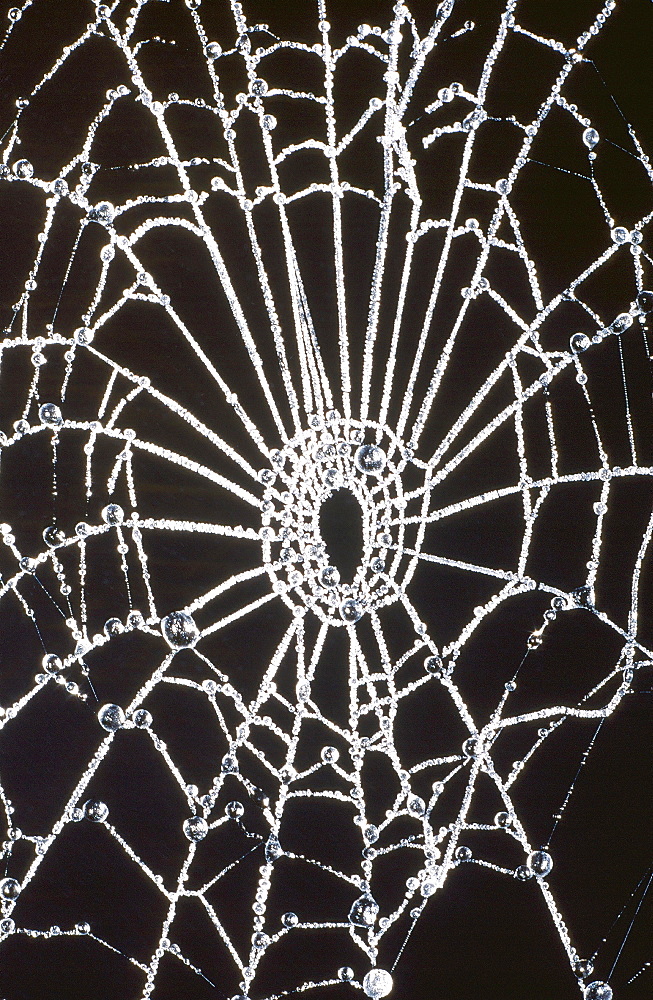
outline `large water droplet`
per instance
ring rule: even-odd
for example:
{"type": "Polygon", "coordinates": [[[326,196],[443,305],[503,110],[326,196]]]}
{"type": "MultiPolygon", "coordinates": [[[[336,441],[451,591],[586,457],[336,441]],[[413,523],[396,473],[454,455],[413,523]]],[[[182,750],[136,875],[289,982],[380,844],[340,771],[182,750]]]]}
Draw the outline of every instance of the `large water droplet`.
{"type": "Polygon", "coordinates": [[[612,1000],[613,996],[612,988],[606,983],[602,981],[594,981],[586,987],[584,995],[585,1000],[612,1000]]]}
{"type": "Polygon", "coordinates": [[[370,444],[363,445],[356,451],[355,458],[355,464],[359,471],[368,475],[378,475],[383,469],[386,463],[386,457],[385,453],[380,447],[370,444]]]}
{"type": "Polygon", "coordinates": [[[269,836],[265,846],[265,859],[268,864],[272,863],[283,854],[283,851],[276,835],[272,833],[269,836]]]}
{"type": "Polygon", "coordinates": [[[28,179],[32,177],[34,172],[32,163],[26,159],[20,159],[14,163],[12,169],[14,175],[22,179],[28,179]]]}
{"type": "Polygon", "coordinates": [[[50,525],[43,530],[43,538],[46,544],[49,547],[53,548],[63,543],[66,537],[64,532],[52,525],[50,525]]]}
{"type": "Polygon", "coordinates": [[[551,871],[553,867],[553,860],[550,854],[546,851],[540,850],[531,853],[527,860],[528,866],[532,873],[538,877],[543,878],[547,876],[551,871]]]}
{"type": "Polygon", "coordinates": [[[56,404],[50,403],[43,403],[39,409],[39,417],[42,423],[51,426],[59,426],[62,422],[62,417],[60,409],[56,404]]]}
{"type": "Polygon", "coordinates": [[[363,980],[363,990],[366,996],[374,999],[384,997],[388,995],[392,990],[393,986],[393,980],[391,975],[387,971],[380,969],[373,969],[366,974],[363,980]]]}
{"type": "Polygon", "coordinates": [[[589,347],[591,342],[589,337],[585,333],[580,332],[573,334],[570,338],[570,346],[572,351],[576,353],[584,352],[589,347]]]}
{"type": "Polygon", "coordinates": [[[46,654],[42,660],[42,665],[45,671],[50,674],[56,674],[64,668],[60,657],[55,654],[46,654]]]}
{"type": "Polygon", "coordinates": [[[205,838],[208,832],[208,825],[206,820],[200,816],[194,816],[185,820],[183,826],[183,831],[188,840],[192,842],[198,842],[205,838]]]}
{"type": "Polygon", "coordinates": [[[585,607],[587,608],[592,607],[592,591],[590,587],[585,585],[575,589],[571,593],[574,603],[578,607],[585,607]]]}
{"type": "Polygon", "coordinates": [[[172,648],[183,648],[193,646],[199,637],[199,631],[193,619],[189,614],[180,611],[176,611],[161,619],[161,629],[164,637],[172,648]]]}
{"type": "Polygon", "coordinates": [[[123,509],[119,504],[111,503],[104,507],[101,513],[102,518],[108,525],[117,525],[122,523],[124,519],[124,513],[123,509]]]}
{"type": "Polygon", "coordinates": [[[116,618],[111,618],[106,621],[103,629],[105,634],[108,638],[115,636],[124,632],[124,627],[121,621],[116,618]]]}
{"type": "Polygon", "coordinates": [[[586,128],[582,136],[584,144],[590,149],[593,149],[598,144],[600,137],[596,129],[592,128],[586,128]]]}
{"type": "Polygon", "coordinates": [[[102,727],[109,732],[114,732],[121,728],[125,722],[125,716],[121,707],[114,704],[106,704],[98,710],[98,719],[102,727]]]}
{"type": "Polygon", "coordinates": [[[151,726],[153,719],[151,713],[147,710],[142,708],[135,711],[132,716],[132,720],[135,726],[142,729],[146,729],[151,726]]]}
{"type": "Polygon", "coordinates": [[[108,202],[101,202],[89,209],[88,217],[91,221],[95,221],[105,225],[109,225],[113,222],[115,211],[114,206],[108,202]]]}
{"type": "Polygon", "coordinates": [[[579,959],[574,962],[573,969],[576,976],[580,979],[584,979],[592,975],[594,968],[593,962],[589,959],[579,959]]]}
{"type": "Polygon", "coordinates": [[[334,587],[339,583],[340,575],[337,569],[332,566],[327,566],[320,572],[320,583],[326,587],[334,587]]]}
{"type": "Polygon", "coordinates": [[[341,618],[346,622],[351,624],[355,623],[361,618],[363,611],[361,604],[356,600],[352,598],[348,598],[342,602],[339,609],[341,618]]]}
{"type": "Polygon", "coordinates": [[[5,877],[0,882],[0,898],[3,900],[12,901],[16,899],[20,893],[21,889],[21,885],[15,878],[5,877]]]}
{"type": "Polygon", "coordinates": [[[376,920],[379,911],[379,907],[375,899],[367,893],[365,893],[355,900],[350,909],[348,918],[351,924],[361,927],[368,928],[372,927],[376,920]]]}
{"type": "Polygon", "coordinates": [[[93,822],[102,822],[107,818],[109,811],[108,806],[102,801],[95,799],[90,799],[85,802],[83,809],[85,818],[93,822]]]}

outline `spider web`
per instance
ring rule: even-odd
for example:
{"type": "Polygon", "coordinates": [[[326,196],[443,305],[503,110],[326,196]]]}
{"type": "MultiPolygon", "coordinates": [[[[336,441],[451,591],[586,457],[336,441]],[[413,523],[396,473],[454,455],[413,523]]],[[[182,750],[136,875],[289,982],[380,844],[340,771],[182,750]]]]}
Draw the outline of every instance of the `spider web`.
{"type": "MultiPolygon", "coordinates": [[[[6,826],[1,935],[6,997],[18,997],[38,948],[49,949],[47,983],[70,983],[91,962],[106,963],[97,995],[277,997],[304,991],[385,996],[401,972],[400,958],[423,919],[475,891],[534,922],[563,973],[559,995],[611,1000],[614,970],[645,906],[650,858],[635,850],[618,887],[589,905],[572,833],[588,834],[578,802],[588,770],[606,768],[625,730],[610,728],[640,697],[653,658],[650,628],[651,457],[648,316],[653,306],[647,245],[653,173],[648,155],[601,81],[592,53],[617,14],[614,2],[579,7],[581,34],[549,37],[531,7],[514,2],[475,12],[465,3],[388,6],[381,26],[357,23],[349,35],[322,2],[272,16],[264,4],[141,1],[61,8],[54,22],[39,0],[9,10],[3,50],[21,80],[30,38],[45,48],[2,139],[2,194],[13,242],[5,254],[17,300],[7,312],[1,351],[3,668],[0,719],[0,790],[6,826]]],[[[650,976],[640,948],[621,984],[627,997],[650,976]]],[[[651,825],[645,803],[629,812],[633,827],[651,825]]],[[[625,754],[649,753],[643,737],[634,737],[625,754]]],[[[544,979],[528,996],[554,995],[544,979]]]]}

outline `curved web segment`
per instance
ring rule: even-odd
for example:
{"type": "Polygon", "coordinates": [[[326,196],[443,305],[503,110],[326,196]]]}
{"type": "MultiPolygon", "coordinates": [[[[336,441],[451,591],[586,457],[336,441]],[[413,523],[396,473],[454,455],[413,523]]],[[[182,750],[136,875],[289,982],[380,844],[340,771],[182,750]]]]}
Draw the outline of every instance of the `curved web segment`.
{"type": "MultiPolygon", "coordinates": [[[[452,0],[428,13],[398,3],[381,27],[364,24],[342,39],[318,0],[305,41],[286,41],[241,5],[142,1],[98,6],[18,104],[2,142],[2,196],[37,233],[0,348],[4,396],[1,601],[16,664],[5,680],[0,711],[1,795],[7,827],[0,949],[30,939],[83,938],[115,957],[125,995],[148,997],[183,973],[183,994],[267,997],[356,986],[370,997],[386,996],[411,931],[466,868],[484,869],[547,914],[571,970],[566,987],[592,1000],[611,1000],[613,967],[580,951],[555,878],[557,833],[587,761],[653,662],[646,602],[650,540],[650,400],[637,373],[649,364],[651,164],[632,127],[618,123],[637,208],[602,189],[603,158],[618,147],[573,97],[616,4],[597,7],[573,45],[531,30],[516,1],[466,22],[452,0]],[[151,916],[146,933],[111,929],[98,899],[73,894],[57,917],[57,870],[104,850],[151,916]],[[38,114],[89,52],[108,87],[55,167],[39,151],[38,114]],[[545,177],[577,190],[589,237],[568,262],[549,264],[536,230],[546,221],[545,177]],[[10,754],[32,730],[67,742],[41,813],[31,814],[29,784],[10,754]],[[544,64],[537,100],[506,111],[497,79],[516,45],[544,64]],[[610,597],[614,511],[633,513],[624,557],[627,599],[610,597]],[[572,750],[536,807],[528,781],[573,727],[572,750]],[[448,79],[448,54],[475,37],[480,55],[462,83],[448,79]],[[561,516],[574,549],[557,562],[547,554],[561,516]],[[162,788],[156,832],[148,826],[149,784],[162,788]],[[571,633],[584,628],[596,653],[586,664],[571,633]],[[329,506],[343,522],[329,529],[329,506]]],[[[3,51],[20,50],[44,3],[10,9],[3,51]]]]}

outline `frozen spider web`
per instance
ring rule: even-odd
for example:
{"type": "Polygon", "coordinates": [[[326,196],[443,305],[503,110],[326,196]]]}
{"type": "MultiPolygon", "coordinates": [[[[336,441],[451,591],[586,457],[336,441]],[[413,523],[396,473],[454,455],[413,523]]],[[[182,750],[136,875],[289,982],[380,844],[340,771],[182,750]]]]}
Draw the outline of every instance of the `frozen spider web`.
{"type": "MultiPolygon", "coordinates": [[[[613,0],[595,10],[574,43],[539,34],[517,3],[486,5],[478,25],[455,2],[388,7],[383,26],[363,24],[341,38],[322,0],[296,14],[309,40],[290,41],[256,18],[264,5],[150,0],[60,9],[54,26],[44,0],[9,9],[2,54],[15,61],[39,32],[60,47],[19,99],[2,141],[1,194],[18,239],[6,269],[20,284],[0,345],[3,659],[0,719],[0,790],[5,826],[0,953],[10,973],[20,948],[77,944],[93,951],[59,952],[57,981],[100,952],[114,963],[109,996],[148,998],[182,975],[176,995],[273,998],[301,992],[389,995],[412,932],[466,870],[482,871],[544,914],[560,943],[570,996],[611,1000],[615,965],[578,935],[557,869],[556,842],[595,753],[653,661],[649,619],[651,508],[650,392],[640,390],[649,363],[651,163],[634,130],[621,120],[620,147],[574,95],[594,66],[588,53],[616,14],[613,0]],[[567,255],[565,280],[546,269],[565,249],[539,239],[553,213],[571,213],[578,200],[585,234],[567,255]],[[542,59],[538,100],[505,96],[498,82],[514,45],[523,65],[542,59]],[[482,53],[461,83],[450,78],[449,54],[476,39],[482,53]],[[111,927],[111,871],[135,907],[111,927]],[[540,801],[529,780],[543,760],[554,774],[540,801]],[[64,94],[68,127],[47,139],[58,95],[64,94]],[[624,518],[634,534],[615,554],[610,532],[624,518]],[[568,196],[554,204],[546,187],[552,174],[568,196]],[[625,159],[619,185],[609,157],[619,147],[625,159]],[[615,560],[626,597],[611,597],[615,560]]],[[[644,876],[623,909],[640,909],[650,882],[644,876]]],[[[628,983],[650,975],[641,961],[628,983]]]]}

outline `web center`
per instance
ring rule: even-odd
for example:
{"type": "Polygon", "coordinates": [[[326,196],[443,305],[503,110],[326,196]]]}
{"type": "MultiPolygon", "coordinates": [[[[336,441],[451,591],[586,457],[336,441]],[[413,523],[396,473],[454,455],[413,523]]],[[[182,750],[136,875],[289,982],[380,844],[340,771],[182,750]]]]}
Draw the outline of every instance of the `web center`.
{"type": "Polygon", "coordinates": [[[341,581],[348,583],[353,581],[355,574],[363,559],[363,526],[361,506],[353,492],[345,487],[334,491],[325,499],[321,506],[319,516],[320,535],[324,542],[329,563],[339,571],[341,581]]]}

